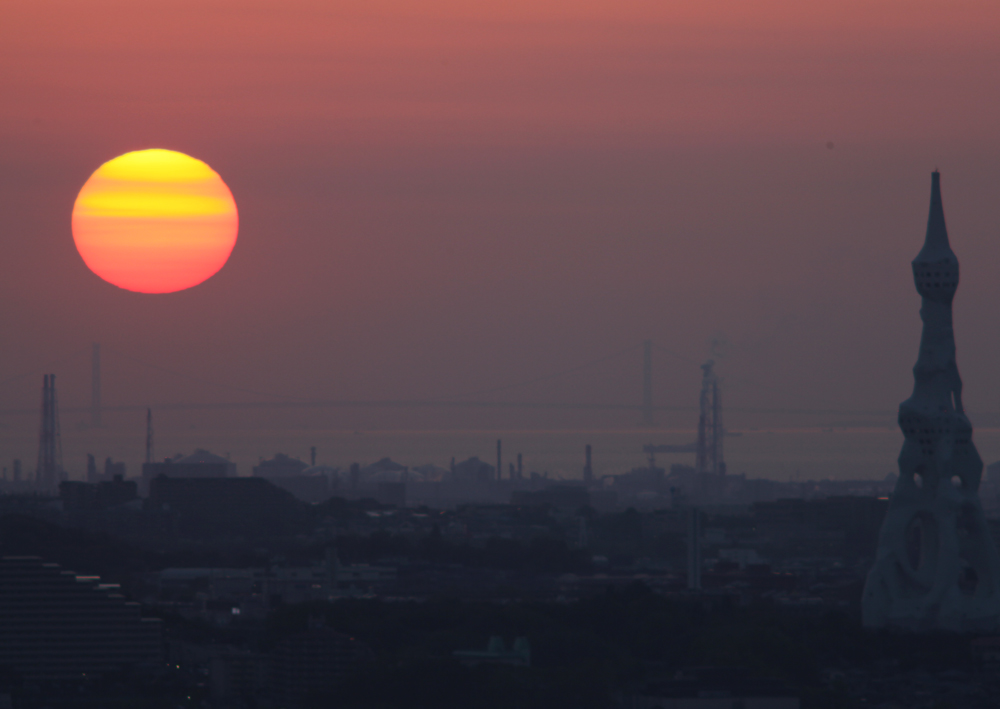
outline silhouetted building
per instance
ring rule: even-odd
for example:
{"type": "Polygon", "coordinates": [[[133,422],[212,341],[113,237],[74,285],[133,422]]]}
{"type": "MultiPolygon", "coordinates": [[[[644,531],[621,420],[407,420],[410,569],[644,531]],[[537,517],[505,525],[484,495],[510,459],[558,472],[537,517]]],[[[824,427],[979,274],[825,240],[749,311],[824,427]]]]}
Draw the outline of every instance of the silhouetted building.
{"type": "Polygon", "coordinates": [[[151,666],[162,662],[161,627],[159,619],[145,619],[140,616],[139,604],[126,602],[114,584],[101,584],[99,577],[78,575],[35,557],[3,557],[0,561],[0,664],[27,678],[51,680],[80,678],[84,674],[100,674],[138,665],[151,666]]]}
{"type": "Polygon", "coordinates": [[[297,498],[305,502],[314,503],[321,502],[330,496],[330,487],[328,478],[323,474],[308,474],[266,478],[276,486],[289,492],[297,498]]]}
{"type": "Polygon", "coordinates": [[[209,660],[209,674],[212,699],[225,703],[240,702],[249,703],[256,699],[267,688],[269,676],[267,657],[243,647],[223,647],[214,649],[209,660]]]}
{"type": "Polygon", "coordinates": [[[453,464],[451,470],[452,477],[454,481],[477,482],[484,483],[496,480],[496,471],[494,467],[476,457],[473,457],[461,462],[453,464]]]}
{"type": "Polygon", "coordinates": [[[268,460],[261,460],[258,465],[253,467],[252,472],[255,477],[261,477],[270,479],[280,477],[299,475],[309,466],[304,462],[282,453],[276,453],[272,459],[268,460]]]}
{"type": "Polygon", "coordinates": [[[248,477],[212,478],[174,478],[162,475],[150,481],[148,507],[174,514],[176,532],[190,536],[248,536],[255,537],[292,534],[306,525],[305,506],[288,492],[277,487],[265,479],[248,477]]]}
{"type": "Polygon", "coordinates": [[[329,694],[334,692],[338,683],[355,671],[359,664],[372,658],[372,653],[367,646],[348,636],[328,628],[313,628],[278,642],[272,653],[272,678],[274,693],[278,701],[293,706],[311,695],[329,694]]]}
{"type": "Polygon", "coordinates": [[[377,501],[383,504],[399,507],[404,507],[406,502],[406,482],[378,482],[376,485],[376,497],[377,501]]]}
{"type": "Polygon", "coordinates": [[[673,679],[650,683],[629,705],[638,709],[717,709],[735,707],[750,709],[799,709],[800,699],[779,680],[752,678],[739,669],[704,667],[679,672],[673,679]]]}
{"type": "Polygon", "coordinates": [[[548,506],[573,511],[590,504],[590,495],[587,489],[579,485],[553,485],[545,489],[537,491],[523,490],[516,490],[511,493],[511,504],[517,506],[548,506]]]}
{"type": "Polygon", "coordinates": [[[318,468],[312,468],[302,461],[288,456],[282,453],[278,453],[270,460],[261,460],[259,464],[253,467],[253,475],[270,481],[277,486],[291,493],[299,499],[310,503],[324,501],[329,495],[329,481],[324,469],[318,468]]]}
{"type": "Polygon", "coordinates": [[[103,468],[103,475],[99,472],[96,464],[95,457],[91,454],[87,454],[86,482],[91,483],[98,483],[104,481],[110,482],[117,477],[125,479],[127,470],[125,462],[116,462],[110,457],[106,458],[103,468]]]}
{"type": "Polygon", "coordinates": [[[127,481],[123,480],[121,475],[117,475],[110,481],[102,481],[95,484],[76,481],[63,481],[59,486],[60,497],[66,510],[95,509],[103,509],[127,503],[137,499],[137,483],[131,480],[127,481]]]}
{"type": "Polygon", "coordinates": [[[403,465],[385,457],[375,463],[366,466],[360,469],[360,475],[362,480],[367,483],[388,482],[405,481],[408,474],[408,466],[403,465]]]}
{"type": "Polygon", "coordinates": [[[590,506],[596,510],[599,514],[606,514],[615,511],[618,501],[618,496],[616,492],[612,490],[598,489],[591,489],[589,492],[590,502],[590,506]]]}
{"type": "Polygon", "coordinates": [[[529,640],[525,637],[517,637],[511,649],[508,651],[501,636],[491,636],[486,651],[473,651],[469,650],[453,651],[453,656],[464,665],[470,667],[481,665],[508,665],[526,667],[530,666],[531,655],[529,640]]]}
{"type": "Polygon", "coordinates": [[[161,474],[177,478],[204,478],[235,477],[237,473],[236,464],[223,457],[211,453],[203,449],[198,449],[192,455],[168,459],[161,463],[148,463],[143,465],[143,477],[151,478],[161,474]]]}
{"type": "Polygon", "coordinates": [[[237,471],[236,464],[223,457],[211,453],[203,449],[197,449],[194,453],[188,456],[181,456],[158,463],[144,463],[142,467],[142,481],[144,490],[149,488],[150,481],[161,474],[173,478],[213,478],[236,477],[237,471]]]}

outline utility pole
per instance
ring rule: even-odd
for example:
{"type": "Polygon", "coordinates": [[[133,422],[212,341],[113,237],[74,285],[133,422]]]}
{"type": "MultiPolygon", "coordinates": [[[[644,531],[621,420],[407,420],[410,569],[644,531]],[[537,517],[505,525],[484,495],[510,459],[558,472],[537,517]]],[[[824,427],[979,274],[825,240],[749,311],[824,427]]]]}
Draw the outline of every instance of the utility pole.
{"type": "Polygon", "coordinates": [[[643,343],[644,359],[643,364],[643,402],[642,407],[643,421],[643,425],[650,426],[654,425],[653,418],[653,401],[652,378],[652,340],[645,340],[643,343]]]}
{"type": "Polygon", "coordinates": [[[687,542],[688,546],[687,563],[687,586],[689,590],[701,590],[701,542],[702,522],[700,509],[693,507],[688,510],[687,527],[687,542]]]}

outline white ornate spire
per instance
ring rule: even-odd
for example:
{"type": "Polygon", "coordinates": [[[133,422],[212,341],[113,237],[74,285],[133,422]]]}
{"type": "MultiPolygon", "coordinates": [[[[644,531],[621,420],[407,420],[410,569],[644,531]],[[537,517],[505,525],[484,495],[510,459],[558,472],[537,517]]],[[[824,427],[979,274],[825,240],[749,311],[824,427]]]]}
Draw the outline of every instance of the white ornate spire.
{"type": "Polygon", "coordinates": [[[932,173],[931,203],[925,244],[912,264],[916,288],[922,298],[921,316],[923,327],[912,396],[900,405],[898,421],[905,438],[898,460],[900,474],[880,535],[877,557],[867,579],[863,597],[863,622],[870,627],[891,626],[916,630],[992,631],[1000,626],[1000,561],[977,496],[983,465],[972,439],[972,427],[962,405],[962,384],[956,363],[951,306],[959,281],[958,261],[950,247],[943,213],[939,172],[932,173]]]}

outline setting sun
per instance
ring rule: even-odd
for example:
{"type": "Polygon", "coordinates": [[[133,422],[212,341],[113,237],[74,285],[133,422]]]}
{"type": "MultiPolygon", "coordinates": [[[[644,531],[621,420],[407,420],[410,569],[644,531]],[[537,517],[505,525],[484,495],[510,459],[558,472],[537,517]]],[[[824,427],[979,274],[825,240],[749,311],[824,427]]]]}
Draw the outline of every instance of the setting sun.
{"type": "Polygon", "coordinates": [[[73,208],[72,229],[75,244],[86,265],[99,277],[126,290],[147,293],[168,293],[194,287],[218,272],[226,262],[236,242],[238,226],[237,210],[231,192],[216,172],[203,162],[179,152],[159,149],[151,149],[127,153],[105,163],[94,172],[80,191],[73,208]]]}

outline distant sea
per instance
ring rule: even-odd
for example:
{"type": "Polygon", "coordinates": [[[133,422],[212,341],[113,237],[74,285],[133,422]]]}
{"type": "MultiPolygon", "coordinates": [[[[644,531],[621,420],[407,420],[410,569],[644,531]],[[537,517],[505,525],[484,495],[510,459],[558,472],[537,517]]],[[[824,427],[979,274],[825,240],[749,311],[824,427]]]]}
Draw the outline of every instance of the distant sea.
{"type": "MultiPolygon", "coordinates": [[[[240,475],[248,475],[261,457],[270,457],[279,451],[308,462],[311,445],[317,448],[317,463],[347,468],[354,461],[365,465],[386,457],[405,465],[435,464],[446,468],[453,456],[458,462],[474,455],[494,465],[497,439],[502,440],[504,472],[521,452],[525,471],[548,472],[550,478],[572,479],[581,477],[586,443],[592,446],[595,475],[613,475],[647,464],[642,445],[691,443],[695,437],[694,430],[574,430],[390,431],[299,429],[283,430],[202,428],[158,431],[155,446],[156,459],[205,448],[235,461],[240,475]]],[[[838,479],[880,479],[895,471],[902,436],[897,428],[838,428],[745,430],[725,438],[725,458],[730,473],[779,480],[838,479]]],[[[94,454],[100,466],[107,455],[126,462],[129,475],[137,475],[144,457],[144,430],[63,430],[63,460],[71,479],[84,478],[87,452],[94,454]]],[[[37,433],[0,429],[0,462],[11,475],[11,459],[20,456],[24,471],[33,472],[37,461],[37,433]]],[[[1000,459],[1000,429],[977,429],[974,439],[986,464],[1000,459]]],[[[667,468],[674,463],[693,464],[693,454],[658,455],[656,464],[667,468]]]]}

